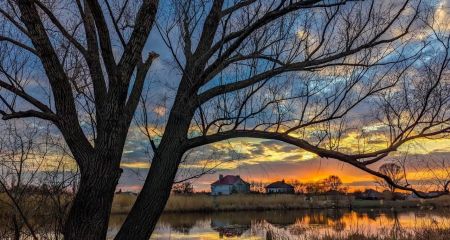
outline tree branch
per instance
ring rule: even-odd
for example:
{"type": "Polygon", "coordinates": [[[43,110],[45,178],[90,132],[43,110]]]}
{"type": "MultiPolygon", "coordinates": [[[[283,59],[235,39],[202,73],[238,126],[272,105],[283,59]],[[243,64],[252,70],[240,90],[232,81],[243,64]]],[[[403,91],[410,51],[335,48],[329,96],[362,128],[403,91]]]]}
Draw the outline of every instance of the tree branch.
{"type": "MultiPolygon", "coordinates": [[[[21,14],[22,21],[28,30],[31,40],[41,61],[51,86],[55,104],[56,113],[59,117],[58,126],[72,150],[74,154],[80,154],[77,159],[89,159],[84,155],[88,155],[92,153],[93,147],[87,139],[80,125],[70,82],[49,39],[39,14],[33,2],[25,0],[19,0],[18,4],[21,14]],[[82,149],[84,151],[75,151],[82,149]]],[[[84,165],[81,161],[79,164],[84,165]]]]}
{"type": "Polygon", "coordinates": [[[440,194],[431,196],[422,193],[411,187],[399,185],[386,175],[371,169],[366,166],[374,162],[368,161],[370,162],[359,161],[362,159],[372,157],[378,157],[380,159],[388,155],[389,152],[396,151],[398,147],[404,143],[415,139],[427,137],[450,132],[450,127],[447,128],[432,133],[424,134],[420,134],[406,138],[387,148],[377,151],[369,153],[351,155],[332,150],[325,149],[313,145],[302,139],[297,138],[281,133],[260,131],[256,130],[234,130],[206,136],[201,136],[188,139],[184,145],[185,151],[200,146],[234,138],[240,138],[244,137],[276,140],[296,146],[306,151],[316,154],[320,157],[327,158],[332,158],[352,165],[366,172],[383,179],[396,188],[415,193],[418,196],[422,198],[433,198],[450,193],[448,187],[450,185],[450,181],[446,183],[444,189],[440,194]]]}
{"type": "Polygon", "coordinates": [[[73,36],[73,35],[68,32],[56,17],[52,12],[51,10],[47,8],[44,4],[37,0],[34,0],[34,3],[48,16],[51,21],[58,29],[66,39],[70,41],[83,55],[86,55],[86,50],[73,36]]]}
{"type": "Polygon", "coordinates": [[[134,84],[129,97],[126,105],[127,113],[129,118],[132,118],[139,102],[140,96],[141,96],[145,81],[148,71],[154,59],[156,59],[159,55],[153,52],[150,52],[145,62],[138,65],[135,79],[134,84]]]}
{"type": "Polygon", "coordinates": [[[5,120],[15,119],[20,118],[27,118],[34,117],[46,120],[48,120],[57,124],[58,122],[56,115],[49,113],[41,112],[34,110],[19,111],[15,111],[10,113],[6,113],[5,111],[0,110],[0,115],[2,115],[2,119],[5,120]]]}
{"type": "Polygon", "coordinates": [[[37,108],[46,113],[53,113],[51,109],[49,107],[30,95],[25,92],[22,90],[12,85],[0,80],[0,87],[5,89],[10,92],[20,97],[37,108]]]}
{"type": "Polygon", "coordinates": [[[36,50],[31,47],[30,47],[25,44],[11,38],[4,36],[0,36],[0,42],[3,41],[8,42],[21,48],[26,50],[35,55],[37,55],[37,54],[36,50]]]}
{"type": "Polygon", "coordinates": [[[117,81],[116,76],[117,66],[114,57],[111,41],[107,24],[100,5],[97,0],[86,0],[93,17],[96,27],[98,34],[102,57],[105,64],[105,67],[109,77],[110,82],[113,83],[117,81]]]}
{"type": "MultiPolygon", "coordinates": [[[[77,0],[78,11],[82,17],[84,26],[87,44],[87,50],[86,59],[92,79],[94,91],[95,103],[96,110],[97,112],[96,117],[101,119],[104,104],[107,92],[106,84],[102,69],[101,61],[99,55],[98,42],[94,19],[89,7],[87,3],[83,12],[83,7],[80,1],[81,0],[77,0]]],[[[103,122],[98,119],[97,122],[103,122]]]]}
{"type": "Polygon", "coordinates": [[[155,20],[159,1],[157,0],[144,0],[137,14],[135,22],[135,27],[125,48],[122,56],[118,64],[118,68],[121,73],[121,87],[125,87],[125,92],[128,88],[130,78],[142,54],[142,51],[146,42],[151,29],[155,20]]]}

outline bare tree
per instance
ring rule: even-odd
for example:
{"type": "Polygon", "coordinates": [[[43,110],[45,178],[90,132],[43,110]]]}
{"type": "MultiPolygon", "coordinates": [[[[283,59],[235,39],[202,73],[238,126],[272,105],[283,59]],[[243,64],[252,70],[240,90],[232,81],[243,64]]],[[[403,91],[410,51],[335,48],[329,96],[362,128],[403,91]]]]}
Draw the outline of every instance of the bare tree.
{"type": "Polygon", "coordinates": [[[57,139],[52,137],[50,126],[38,121],[28,123],[21,121],[15,121],[0,125],[2,133],[0,137],[0,191],[4,197],[0,199],[0,204],[8,207],[3,217],[9,218],[5,227],[11,228],[4,236],[14,235],[14,239],[59,239],[72,194],[68,191],[77,172],[66,172],[64,168],[68,163],[66,154],[62,153],[57,139]]]}
{"type": "Polygon", "coordinates": [[[296,180],[292,180],[287,182],[289,183],[288,184],[292,185],[294,188],[294,192],[298,194],[301,194],[305,192],[305,184],[300,182],[301,181],[296,180]]]}
{"type": "Polygon", "coordinates": [[[26,205],[26,201],[29,196],[28,192],[39,169],[43,159],[35,159],[32,155],[36,153],[36,147],[34,144],[35,138],[39,136],[36,128],[29,131],[24,136],[20,133],[15,124],[9,124],[2,128],[4,133],[0,140],[1,152],[0,164],[1,170],[0,181],[1,191],[7,196],[7,200],[3,203],[9,205],[12,210],[11,217],[11,221],[15,239],[22,239],[22,234],[31,236],[34,239],[38,239],[35,228],[31,223],[30,214],[27,210],[26,205]],[[23,225],[28,231],[24,232],[22,228],[23,225]]]}
{"type": "Polygon", "coordinates": [[[264,182],[258,181],[250,181],[250,191],[254,193],[264,193],[265,191],[265,184],[262,183],[264,182]]]}
{"type": "MultiPolygon", "coordinates": [[[[196,179],[209,174],[214,174],[223,165],[232,161],[237,160],[238,156],[233,156],[229,159],[225,160],[224,155],[219,152],[215,151],[208,154],[203,151],[188,150],[184,154],[174,180],[174,184],[179,184],[185,181],[196,179]]],[[[150,93],[148,89],[141,95],[140,109],[142,113],[137,117],[135,117],[135,123],[139,130],[143,135],[147,141],[145,152],[150,163],[157,148],[154,140],[162,138],[161,132],[164,132],[164,124],[167,119],[167,115],[165,110],[167,107],[164,101],[158,103],[154,107],[154,111],[160,111],[156,114],[149,114],[151,105],[149,102],[150,93]]],[[[232,146],[229,146],[230,151],[232,151],[232,146]]]]}
{"type": "Polygon", "coordinates": [[[325,192],[326,190],[322,182],[315,182],[311,183],[306,183],[304,187],[304,192],[308,194],[315,195],[317,195],[325,192]]]}
{"type": "Polygon", "coordinates": [[[339,191],[341,188],[343,184],[341,179],[338,176],[332,175],[322,180],[322,181],[325,188],[327,188],[327,191],[339,191]]]}
{"type": "MultiPolygon", "coordinates": [[[[396,185],[402,184],[402,181],[406,180],[405,179],[405,177],[403,169],[398,165],[394,163],[385,163],[379,167],[379,172],[389,177],[395,184],[396,185]]],[[[377,181],[377,183],[383,187],[388,189],[392,194],[396,191],[396,187],[388,183],[384,180],[377,181]]]]}
{"type": "MultiPolygon", "coordinates": [[[[437,37],[416,39],[430,21],[426,17],[427,6],[420,1],[411,1],[283,0],[185,0],[175,1],[163,10],[155,26],[167,46],[180,75],[161,136],[153,147],[153,159],[142,190],[115,239],[149,239],[167,200],[179,166],[186,151],[200,146],[234,138],[245,137],[272,139],[288,143],[323,157],[337,159],[383,179],[400,189],[417,192],[413,187],[396,185],[389,177],[369,167],[411,140],[443,136],[448,133],[448,82],[443,79],[448,70],[449,37],[435,32],[424,32],[437,37]],[[361,143],[356,153],[341,147],[341,138],[350,132],[349,119],[356,107],[380,105],[376,121],[383,123],[386,148],[373,149],[365,145],[367,138],[360,132],[361,143]],[[423,50],[430,46],[436,49],[433,61],[421,61],[423,50]]],[[[126,137],[145,84],[146,75],[158,55],[144,48],[155,21],[159,0],[144,0],[136,4],[126,1],[114,4],[94,0],[56,1],[19,0],[0,2],[1,26],[0,39],[2,56],[0,82],[3,119],[35,117],[50,121],[58,127],[79,167],[81,175],[79,188],[65,226],[64,239],[105,239],[114,191],[121,173],[120,164],[126,137]],[[39,94],[30,90],[37,85],[41,86],[39,94]],[[25,73],[34,70],[33,79],[25,73]],[[29,68],[33,62],[38,68],[29,68]]],[[[442,194],[448,193],[449,182],[445,182],[442,194]]]]}
{"type": "Polygon", "coordinates": [[[194,193],[194,189],[192,183],[188,181],[184,181],[186,182],[178,183],[174,184],[172,187],[172,192],[176,193],[177,194],[190,194],[194,193]]]}

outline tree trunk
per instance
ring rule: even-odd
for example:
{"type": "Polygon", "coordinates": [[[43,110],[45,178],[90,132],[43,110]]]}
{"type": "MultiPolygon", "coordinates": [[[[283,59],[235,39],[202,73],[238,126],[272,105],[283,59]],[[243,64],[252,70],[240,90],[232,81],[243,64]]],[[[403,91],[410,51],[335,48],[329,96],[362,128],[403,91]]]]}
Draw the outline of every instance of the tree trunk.
{"type": "Polygon", "coordinates": [[[96,159],[91,159],[91,166],[81,171],[81,176],[79,188],[70,211],[63,231],[64,239],[67,240],[79,239],[88,240],[105,240],[107,232],[110,213],[115,190],[117,184],[121,174],[121,169],[111,161],[99,161],[96,159]]]}
{"type": "MultiPolygon", "coordinates": [[[[179,107],[175,106],[172,109],[165,132],[153,159],[144,185],[132,209],[117,235],[115,239],[120,240],[130,239],[137,240],[149,239],[156,225],[159,218],[163,211],[170,194],[172,185],[181,160],[185,150],[183,146],[184,141],[186,140],[191,118],[193,113],[187,112],[185,105],[179,107]]],[[[186,101],[180,101],[178,102],[186,103],[186,101]]]]}
{"type": "MultiPolygon", "coordinates": [[[[158,160],[154,159],[146,181],[132,209],[122,227],[115,238],[116,240],[135,239],[149,239],[149,238],[155,227],[169,197],[174,177],[178,167],[178,164],[181,158],[178,154],[173,154],[173,156],[161,156],[158,160]]],[[[175,151],[178,151],[176,143],[172,143],[169,147],[175,151]]]]}

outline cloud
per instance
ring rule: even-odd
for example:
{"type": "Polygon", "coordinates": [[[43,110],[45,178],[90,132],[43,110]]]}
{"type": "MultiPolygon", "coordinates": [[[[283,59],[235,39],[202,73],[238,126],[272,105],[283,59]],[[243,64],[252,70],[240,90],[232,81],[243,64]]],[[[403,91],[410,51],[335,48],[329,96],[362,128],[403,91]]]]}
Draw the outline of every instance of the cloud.
{"type": "Polygon", "coordinates": [[[164,106],[155,106],[152,111],[158,116],[160,117],[165,115],[167,110],[164,106]]]}
{"type": "Polygon", "coordinates": [[[287,156],[280,160],[283,161],[297,161],[303,158],[303,154],[296,154],[288,156],[287,156]]]}
{"type": "Polygon", "coordinates": [[[450,0],[441,0],[436,10],[435,15],[436,22],[435,23],[440,30],[449,31],[450,31],[450,20],[449,22],[450,16],[450,0]]]}
{"type": "Polygon", "coordinates": [[[139,169],[146,169],[150,168],[150,163],[148,162],[122,162],[121,165],[122,168],[126,168],[139,169]]]}

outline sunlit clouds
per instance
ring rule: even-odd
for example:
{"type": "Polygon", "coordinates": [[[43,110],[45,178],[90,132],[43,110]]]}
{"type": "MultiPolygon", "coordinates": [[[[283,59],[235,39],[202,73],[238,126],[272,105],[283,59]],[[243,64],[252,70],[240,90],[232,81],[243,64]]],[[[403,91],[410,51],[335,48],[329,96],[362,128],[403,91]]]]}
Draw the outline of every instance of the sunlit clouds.
{"type": "Polygon", "coordinates": [[[436,10],[436,19],[435,23],[440,30],[450,31],[450,20],[449,22],[450,14],[450,1],[448,0],[441,0],[436,10]]]}
{"type": "MultiPolygon", "coordinates": [[[[302,182],[313,182],[318,181],[330,175],[338,175],[346,185],[353,189],[361,189],[367,187],[376,187],[375,177],[351,166],[333,159],[325,159],[292,145],[272,140],[267,140],[247,138],[239,138],[228,141],[224,141],[194,149],[189,152],[188,160],[180,165],[180,171],[194,171],[207,168],[214,168],[211,173],[193,181],[197,190],[209,190],[209,184],[217,178],[217,174],[239,174],[249,181],[268,182],[284,179],[289,180],[296,180],[302,182]]],[[[440,164],[442,159],[446,160],[450,152],[450,139],[417,139],[402,146],[388,157],[383,162],[408,158],[407,179],[414,182],[449,178],[448,173],[440,164]],[[434,159],[434,165],[430,163],[430,159],[434,159]]],[[[378,123],[364,125],[360,130],[350,131],[339,140],[339,150],[352,154],[379,150],[388,147],[388,142],[386,136],[382,134],[384,126],[378,123]]],[[[149,157],[142,146],[148,144],[144,138],[138,138],[139,134],[134,133],[129,145],[125,151],[121,167],[132,171],[122,177],[121,184],[122,189],[129,186],[134,189],[143,182],[135,179],[134,171],[140,171],[141,175],[145,176],[147,170],[150,166],[149,157]]],[[[383,161],[371,167],[376,170],[383,161]]]]}
{"type": "Polygon", "coordinates": [[[157,106],[155,107],[154,107],[152,111],[158,116],[160,116],[160,117],[165,115],[167,110],[164,106],[157,106]]]}
{"type": "Polygon", "coordinates": [[[121,165],[122,168],[126,168],[139,169],[148,169],[150,167],[150,163],[146,162],[122,162],[121,165]]]}

